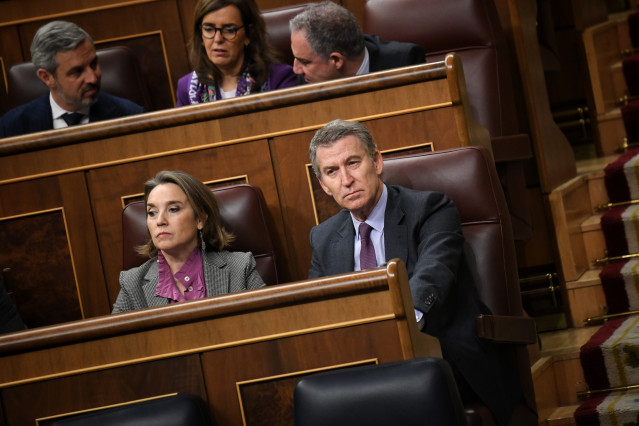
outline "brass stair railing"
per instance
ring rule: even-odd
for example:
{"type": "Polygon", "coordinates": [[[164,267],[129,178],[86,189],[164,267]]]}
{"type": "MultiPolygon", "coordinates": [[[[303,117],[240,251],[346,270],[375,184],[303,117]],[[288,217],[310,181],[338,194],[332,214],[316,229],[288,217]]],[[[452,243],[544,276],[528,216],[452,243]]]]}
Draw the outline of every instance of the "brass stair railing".
{"type": "Polygon", "coordinates": [[[577,393],[577,397],[580,399],[584,399],[596,394],[606,392],[625,391],[630,390],[639,389],[639,385],[628,385],[624,386],[621,386],[602,389],[579,391],[577,393]]]}
{"type": "Polygon", "coordinates": [[[552,296],[553,306],[558,306],[557,294],[560,290],[560,288],[556,281],[557,273],[547,273],[539,275],[522,278],[520,280],[521,293],[522,297],[525,296],[539,294],[549,294],[552,296]],[[536,289],[524,290],[524,286],[534,283],[540,283],[546,283],[546,285],[536,289]]]}

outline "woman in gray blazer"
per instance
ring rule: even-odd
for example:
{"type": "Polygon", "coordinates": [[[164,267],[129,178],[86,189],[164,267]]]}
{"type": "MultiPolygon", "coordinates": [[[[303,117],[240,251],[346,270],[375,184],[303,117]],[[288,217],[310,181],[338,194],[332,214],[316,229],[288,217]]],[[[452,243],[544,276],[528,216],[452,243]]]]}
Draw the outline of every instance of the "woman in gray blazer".
{"type": "Polygon", "coordinates": [[[216,199],[208,187],[187,173],[179,171],[161,171],[152,179],[146,182],[144,196],[147,212],[147,224],[151,239],[144,245],[137,248],[139,253],[151,258],[142,265],[120,273],[121,289],[111,313],[121,312],[257,288],[265,285],[255,268],[255,261],[251,253],[229,252],[225,250],[234,237],[222,227],[220,214],[216,199]]]}

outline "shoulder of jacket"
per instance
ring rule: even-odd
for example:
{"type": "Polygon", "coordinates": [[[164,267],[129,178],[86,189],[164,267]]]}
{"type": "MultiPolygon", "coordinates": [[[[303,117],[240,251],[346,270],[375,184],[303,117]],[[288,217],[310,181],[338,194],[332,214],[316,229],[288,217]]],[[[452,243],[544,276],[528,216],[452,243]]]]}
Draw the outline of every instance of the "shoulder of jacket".
{"type": "Polygon", "coordinates": [[[148,260],[141,265],[130,269],[126,270],[120,272],[120,278],[121,282],[138,281],[144,277],[149,270],[153,264],[157,262],[157,256],[148,260]]]}

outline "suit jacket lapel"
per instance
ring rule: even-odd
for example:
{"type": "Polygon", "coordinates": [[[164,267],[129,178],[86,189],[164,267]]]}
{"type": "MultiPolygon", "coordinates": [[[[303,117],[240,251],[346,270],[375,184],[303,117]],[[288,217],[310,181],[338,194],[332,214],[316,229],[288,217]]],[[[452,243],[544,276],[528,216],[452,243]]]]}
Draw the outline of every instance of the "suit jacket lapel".
{"type": "Polygon", "coordinates": [[[100,121],[107,119],[111,116],[109,114],[113,107],[107,104],[102,95],[103,94],[99,94],[97,102],[91,106],[89,114],[89,122],[93,122],[100,121]]]}
{"type": "Polygon", "coordinates": [[[229,268],[223,267],[227,264],[217,252],[205,252],[203,259],[204,278],[206,286],[207,296],[211,296],[229,293],[230,289],[230,285],[229,268]]]}
{"type": "Polygon", "coordinates": [[[159,275],[157,263],[156,261],[149,269],[145,275],[144,279],[144,283],[142,288],[148,307],[152,307],[164,305],[168,304],[168,299],[164,297],[155,296],[159,279],[159,275]]]}
{"type": "Polygon", "coordinates": [[[31,109],[29,112],[29,116],[32,121],[29,125],[30,128],[26,129],[26,131],[31,132],[49,130],[53,129],[53,115],[49,97],[49,93],[40,97],[31,105],[31,109]]]}
{"type": "Polygon", "coordinates": [[[343,224],[336,231],[331,241],[329,258],[330,264],[330,274],[336,274],[350,272],[354,271],[354,241],[355,233],[350,214],[347,214],[343,224]]]}
{"type": "Polygon", "coordinates": [[[408,255],[408,242],[407,229],[403,222],[405,215],[401,205],[401,200],[399,194],[395,188],[388,186],[388,197],[384,221],[384,237],[385,255],[386,261],[396,258],[400,258],[406,262],[408,255]]]}

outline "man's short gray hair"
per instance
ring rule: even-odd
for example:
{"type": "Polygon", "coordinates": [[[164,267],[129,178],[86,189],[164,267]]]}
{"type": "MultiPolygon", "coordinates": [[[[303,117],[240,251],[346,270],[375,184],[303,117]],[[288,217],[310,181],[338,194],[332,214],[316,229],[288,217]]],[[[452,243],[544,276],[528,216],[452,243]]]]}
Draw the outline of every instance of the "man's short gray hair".
{"type": "Polygon", "coordinates": [[[66,52],[74,50],[79,45],[87,39],[93,44],[93,40],[89,34],[77,25],[73,23],[65,21],[52,21],[39,28],[32,41],[30,49],[32,61],[37,69],[43,68],[54,75],[58,66],[56,55],[57,52],[66,52]]]}
{"type": "Polygon", "coordinates": [[[331,53],[337,52],[349,59],[354,59],[360,56],[365,48],[364,39],[361,29],[355,17],[345,8],[330,1],[310,4],[305,10],[290,20],[289,25],[291,33],[304,30],[309,46],[313,52],[324,59],[328,58],[331,53]]]}
{"type": "Polygon", "coordinates": [[[309,150],[309,155],[314,173],[317,178],[321,178],[321,173],[317,159],[317,149],[321,147],[326,147],[330,146],[337,141],[346,137],[352,135],[358,138],[370,159],[374,162],[375,154],[377,147],[368,128],[361,123],[337,119],[330,122],[316,132],[310,143],[309,150]]]}

